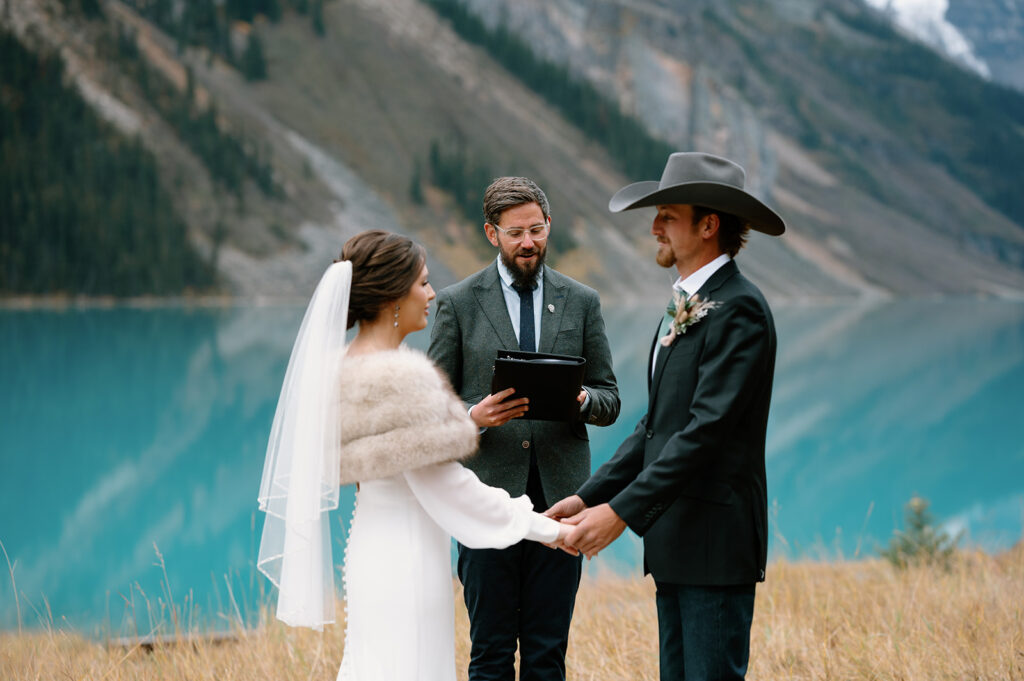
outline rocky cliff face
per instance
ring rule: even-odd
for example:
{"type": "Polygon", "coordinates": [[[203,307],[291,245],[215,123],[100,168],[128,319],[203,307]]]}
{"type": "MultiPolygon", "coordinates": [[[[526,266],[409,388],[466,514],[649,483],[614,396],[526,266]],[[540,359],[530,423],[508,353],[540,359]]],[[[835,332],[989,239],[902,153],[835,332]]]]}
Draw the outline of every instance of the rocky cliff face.
{"type": "Polygon", "coordinates": [[[491,27],[507,26],[533,47],[538,54],[570,68],[575,73],[598,86],[627,112],[644,122],[651,132],[678,149],[700,149],[715,151],[738,161],[747,169],[751,189],[762,197],[769,195],[777,174],[777,158],[767,139],[769,130],[750,104],[723,78],[713,59],[694,58],[686,33],[699,29],[701,13],[711,11],[715,3],[705,2],[588,2],[584,0],[532,0],[516,1],[472,0],[468,3],[491,27]]]}
{"type": "Polygon", "coordinates": [[[921,41],[962,66],[986,78],[992,77],[991,71],[987,63],[978,55],[973,42],[948,18],[948,0],[864,0],[867,4],[879,10],[898,28],[903,31],[910,37],[921,41]]]}
{"type": "MultiPolygon", "coordinates": [[[[432,280],[442,285],[468,274],[494,256],[479,240],[479,223],[458,213],[449,195],[425,181],[422,200],[414,201],[408,188],[435,140],[460,145],[472,159],[487,160],[492,173],[534,176],[550,195],[556,227],[572,237],[556,255],[558,268],[613,297],[626,298],[662,290],[670,275],[652,264],[648,212],[609,215],[606,201],[621,185],[644,178],[623,176],[615,159],[479,48],[467,44],[429,7],[416,0],[335,0],[325,5],[326,36],[317,38],[306,19],[287,11],[278,23],[255,22],[266,50],[269,79],[251,83],[217,56],[196,48],[177,50],[173,40],[117,0],[104,1],[104,18],[85,22],[54,0],[0,1],[0,19],[26,39],[63,53],[77,65],[70,72],[96,107],[156,152],[196,244],[210,252],[219,243],[219,266],[231,291],[242,296],[305,296],[348,235],[373,227],[403,231],[422,241],[432,254],[432,280]],[[129,25],[146,60],[184,88],[191,70],[197,99],[217,104],[220,126],[242,132],[269,153],[284,196],[275,200],[247,188],[242,202],[224,194],[119,66],[96,48],[104,30],[129,25]]],[[[784,214],[790,229],[782,239],[752,238],[739,263],[771,296],[796,298],[968,294],[1021,297],[1024,293],[1024,227],[1006,214],[1014,192],[996,187],[1020,185],[1020,168],[1006,172],[992,165],[992,147],[1012,156],[1022,143],[1024,107],[1003,106],[997,118],[957,108],[965,93],[985,113],[992,98],[981,81],[935,82],[936,71],[903,38],[870,18],[859,0],[742,2],[737,0],[468,0],[468,6],[491,26],[505,26],[542,55],[596,86],[672,147],[716,152],[741,162],[748,171],[748,187],[784,214]],[[918,70],[894,68],[907,61],[918,70]]]]}
{"type": "MultiPolygon", "coordinates": [[[[951,292],[967,280],[974,291],[1019,292],[1017,277],[1024,262],[1024,230],[1007,202],[995,207],[970,178],[971,155],[949,159],[956,137],[972,129],[971,115],[950,105],[958,83],[942,81],[946,69],[961,79],[970,77],[927,56],[909,40],[891,30],[860,2],[836,0],[812,2],[686,2],[674,0],[584,2],[580,0],[469,0],[473,10],[492,25],[504,25],[530,41],[536,49],[601,88],[646,124],[649,130],[680,149],[700,149],[728,156],[744,164],[752,191],[784,211],[792,230],[780,243],[754,244],[758,262],[748,263],[764,280],[795,293],[806,271],[791,280],[771,262],[785,250],[814,265],[844,287],[868,296],[885,291],[921,294],[937,290],[951,292]],[[925,283],[919,278],[938,261],[957,270],[956,284],[925,283]],[[998,282],[966,262],[976,256],[1001,260],[991,265],[1011,278],[998,282]]],[[[1019,149],[1021,110],[998,124],[1019,149]]],[[[1006,170],[1022,180],[1019,164],[1006,170]]],[[[992,167],[985,171],[999,177],[1004,170],[992,167]]]]}
{"type": "Polygon", "coordinates": [[[994,82],[1024,91],[1024,3],[1018,0],[865,0],[907,35],[923,42],[952,60],[994,82]]]}

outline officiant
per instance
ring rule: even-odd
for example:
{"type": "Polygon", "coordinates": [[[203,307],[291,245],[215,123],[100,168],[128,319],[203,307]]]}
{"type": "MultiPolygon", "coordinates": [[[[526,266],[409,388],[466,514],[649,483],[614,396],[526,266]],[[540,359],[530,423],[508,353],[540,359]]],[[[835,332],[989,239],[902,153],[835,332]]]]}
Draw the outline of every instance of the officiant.
{"type": "MultiPolygon", "coordinates": [[[[526,177],[501,177],[488,186],[484,196],[484,230],[498,257],[487,267],[439,293],[428,355],[447,375],[481,432],[479,453],[465,462],[486,484],[503,488],[514,496],[528,494],[538,512],[574,492],[589,476],[592,468],[586,425],[608,426],[618,418],[620,403],[597,292],[543,264],[552,227],[549,203],[542,189],[526,177]],[[531,420],[526,398],[490,393],[492,370],[497,350],[518,350],[582,356],[587,362],[576,418],[566,422],[531,420]]],[[[458,570],[469,615],[471,642],[470,681],[513,678],[516,648],[520,650],[520,680],[565,680],[565,657],[569,627],[582,568],[581,558],[525,541],[503,550],[458,548],[458,570]]]]}

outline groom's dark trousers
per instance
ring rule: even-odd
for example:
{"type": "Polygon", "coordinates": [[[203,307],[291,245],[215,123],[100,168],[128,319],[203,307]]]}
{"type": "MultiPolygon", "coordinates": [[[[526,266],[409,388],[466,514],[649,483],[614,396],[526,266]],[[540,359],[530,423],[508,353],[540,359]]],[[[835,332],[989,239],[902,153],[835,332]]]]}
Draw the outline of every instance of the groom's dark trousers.
{"type": "Polygon", "coordinates": [[[749,657],[749,634],[753,615],[755,586],[751,584],[738,586],[697,586],[656,583],[656,602],[659,625],[660,672],[662,681],[685,679],[723,680],[744,679],[749,657]]]}
{"type": "MultiPolygon", "coordinates": [[[[574,492],[590,475],[590,455],[587,425],[608,425],[617,419],[620,404],[597,292],[544,266],[538,352],[583,356],[587,360],[583,385],[591,398],[574,423],[517,419],[482,432],[478,454],[464,462],[484,483],[505,489],[514,497],[528,493],[538,511],[574,492]]],[[[520,681],[560,681],[565,678],[565,655],[570,623],[581,570],[581,559],[533,542],[524,542],[502,550],[459,548],[458,570],[469,615],[472,644],[469,674],[470,681],[513,680],[516,647],[520,648],[520,681]]],[[[506,303],[495,262],[483,270],[439,292],[429,355],[446,374],[468,409],[489,394],[495,351],[521,348],[506,303]]]]}
{"type": "Polygon", "coordinates": [[[697,292],[701,299],[718,305],[667,346],[660,346],[655,360],[648,365],[649,404],[647,412],[612,457],[576,492],[589,507],[606,502],[644,542],[644,569],[656,580],[663,680],[742,679],[746,671],[755,584],[763,580],[767,554],[767,516],[765,462],[765,440],[776,353],[776,336],[771,312],[760,291],[729,260],[697,292]]]}

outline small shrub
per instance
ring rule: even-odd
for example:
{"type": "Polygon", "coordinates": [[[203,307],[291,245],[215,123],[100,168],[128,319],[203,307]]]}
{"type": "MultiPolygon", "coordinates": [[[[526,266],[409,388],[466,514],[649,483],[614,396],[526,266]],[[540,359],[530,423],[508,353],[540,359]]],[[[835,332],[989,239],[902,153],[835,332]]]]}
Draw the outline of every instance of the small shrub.
{"type": "Polygon", "coordinates": [[[933,517],[928,511],[929,501],[915,496],[906,504],[905,519],[906,528],[902,531],[896,529],[887,549],[883,549],[880,554],[896,567],[902,569],[912,565],[937,565],[945,569],[949,568],[961,535],[951,536],[945,530],[935,527],[933,517]]]}

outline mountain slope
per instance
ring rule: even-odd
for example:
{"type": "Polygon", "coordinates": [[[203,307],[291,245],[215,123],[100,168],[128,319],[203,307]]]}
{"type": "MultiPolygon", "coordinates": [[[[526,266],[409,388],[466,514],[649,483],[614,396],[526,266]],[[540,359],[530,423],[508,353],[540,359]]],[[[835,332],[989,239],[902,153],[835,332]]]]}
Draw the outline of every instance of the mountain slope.
{"type": "MultiPolygon", "coordinates": [[[[551,247],[559,268],[613,297],[644,295],[663,286],[670,276],[653,265],[647,213],[607,214],[607,199],[618,187],[641,177],[626,177],[615,159],[480,48],[467,45],[433,9],[415,0],[335,0],[323,6],[324,36],[317,35],[308,18],[286,9],[278,21],[236,26],[230,38],[240,43],[258,34],[269,78],[252,82],[220,57],[196,46],[179,51],[174,39],[116,0],[103,3],[103,19],[84,20],[52,0],[6,1],[0,15],[26,41],[60,45],[73,79],[98,109],[153,149],[195,245],[215,260],[231,290],[245,296],[305,296],[346,237],[371,226],[402,231],[424,242],[432,254],[432,278],[441,286],[481,266],[493,253],[480,239],[479,217],[466,218],[456,199],[436,185],[428,170],[432,146],[460,150],[471,165],[493,174],[526,174],[538,180],[550,196],[558,238],[551,247]],[[130,35],[149,68],[190,96],[196,107],[215,104],[218,126],[239,136],[271,166],[281,195],[267,194],[249,179],[236,194],[225,190],[120,62],[96,47],[120,32],[130,35]],[[410,187],[423,172],[419,202],[410,187]]],[[[963,166],[968,179],[950,170],[973,153],[970,144],[937,161],[926,142],[937,128],[910,123],[894,127],[886,116],[909,111],[925,77],[886,80],[877,87],[905,88],[910,100],[888,103],[882,112],[864,103],[880,94],[852,87],[859,66],[878,79],[879,56],[906,47],[898,35],[862,27],[852,2],[799,3],[518,1],[470,4],[493,27],[503,23],[539,54],[594,84],[671,146],[725,153],[746,165],[750,188],[780,209],[791,228],[782,240],[754,237],[740,264],[774,297],[828,297],[962,293],[1019,296],[1024,289],[1024,230],[995,209],[975,185],[991,176],[984,158],[963,166]],[[826,47],[844,48],[829,62],[826,47]]],[[[957,135],[973,120],[961,111],[937,117],[957,135]]],[[[1010,129],[1006,149],[1013,150],[1020,132],[1010,129]]],[[[936,106],[933,92],[917,105],[936,106]]]]}
{"type": "Polygon", "coordinates": [[[97,116],[78,93],[64,85],[62,62],[56,55],[37,55],[25,49],[18,40],[0,26],[0,274],[0,290],[25,294],[73,291],[93,295],[167,295],[189,290],[208,290],[214,285],[212,268],[192,251],[184,224],[176,217],[169,193],[160,187],[156,161],[140,144],[123,139],[115,129],[97,116]]]}
{"type": "Polygon", "coordinates": [[[1020,290],[1018,274],[1024,260],[1024,199],[1016,189],[1024,177],[1018,160],[1024,152],[1024,97],[984,83],[896,33],[860,2],[833,0],[813,2],[682,2],[678,0],[582,3],[571,0],[470,0],[479,16],[524,36],[549,57],[604,88],[651,129],[680,148],[700,148],[740,159],[752,174],[755,191],[777,203],[790,220],[796,240],[783,238],[809,257],[808,246],[860,276],[868,285],[907,293],[1020,290]],[[937,269],[953,275],[940,281],[926,273],[937,269]]]}

